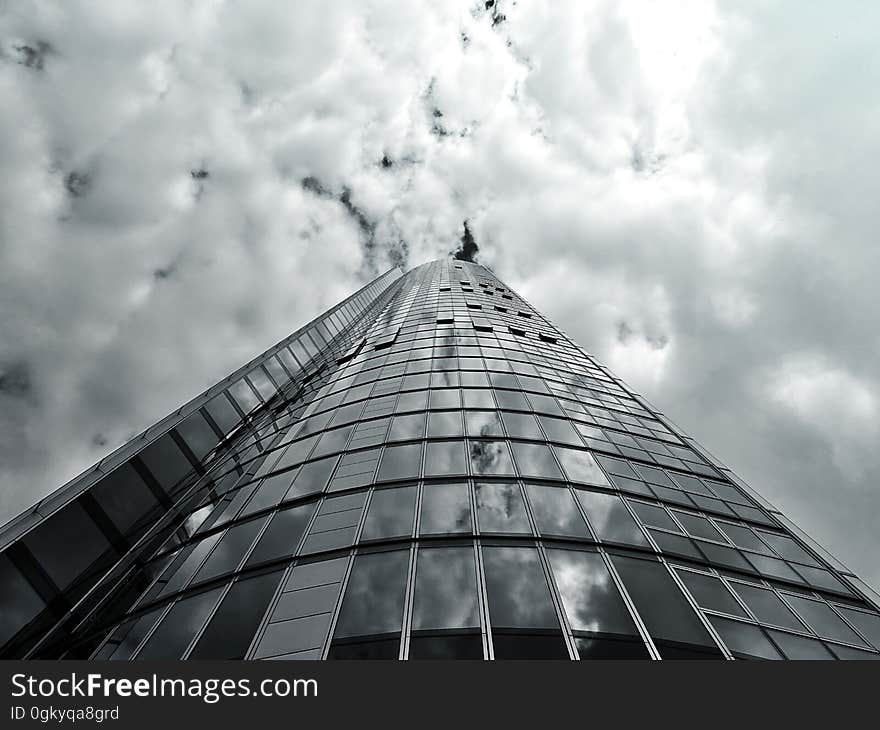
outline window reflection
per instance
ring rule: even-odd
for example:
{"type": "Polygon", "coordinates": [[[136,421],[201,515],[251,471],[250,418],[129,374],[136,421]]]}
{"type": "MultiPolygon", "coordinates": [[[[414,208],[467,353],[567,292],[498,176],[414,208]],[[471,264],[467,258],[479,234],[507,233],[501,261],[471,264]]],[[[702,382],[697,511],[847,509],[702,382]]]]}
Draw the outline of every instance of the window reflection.
{"type": "Polygon", "coordinates": [[[559,626],[546,580],[539,561],[537,550],[531,547],[517,547],[483,546],[483,558],[491,624],[493,628],[559,628],[559,626]]]}
{"type": "Polygon", "coordinates": [[[481,532],[516,533],[532,533],[526,513],[522,495],[519,485],[515,483],[485,483],[475,485],[476,502],[478,513],[478,519],[481,532]]]}
{"type": "Polygon", "coordinates": [[[467,483],[431,484],[424,485],[423,491],[420,524],[420,534],[472,532],[471,510],[467,483]]]}
{"type": "Polygon", "coordinates": [[[634,519],[626,508],[620,496],[583,490],[576,490],[577,497],[585,511],[592,527],[599,539],[605,541],[647,546],[647,541],[634,519]]]}
{"type": "Polygon", "coordinates": [[[473,547],[462,547],[420,549],[417,560],[412,625],[413,630],[479,627],[479,619],[473,547]]]}
{"type": "Polygon", "coordinates": [[[503,441],[470,441],[468,445],[470,458],[471,470],[474,475],[511,475],[515,474],[507,442],[503,441]]]}
{"type": "Polygon", "coordinates": [[[539,477],[553,479],[561,479],[562,475],[548,446],[544,444],[537,444],[518,442],[512,442],[511,445],[519,472],[522,476],[539,477]]]}
{"type": "Polygon", "coordinates": [[[385,447],[378,475],[378,480],[392,480],[418,477],[421,458],[421,443],[396,446],[385,447]]]}
{"type": "Polygon", "coordinates": [[[425,476],[441,476],[453,474],[467,474],[465,458],[465,444],[461,441],[441,441],[439,442],[427,442],[425,452],[425,476]]]}
{"type": "Polygon", "coordinates": [[[480,437],[503,436],[504,434],[500,417],[497,411],[468,411],[464,413],[468,435],[480,437]]]}
{"type": "Polygon", "coordinates": [[[544,535],[551,535],[590,538],[591,535],[580,513],[568,488],[530,484],[526,487],[533,515],[539,531],[544,535]]]}
{"type": "Polygon", "coordinates": [[[390,551],[386,552],[361,554],[356,557],[346,590],[335,632],[336,638],[397,632],[401,629],[404,595],[409,557],[409,551],[390,551]]]}
{"type": "Polygon", "coordinates": [[[412,535],[417,489],[414,485],[393,489],[387,489],[377,490],[373,493],[361,538],[362,540],[383,539],[412,535]]]}
{"type": "Polygon", "coordinates": [[[427,434],[429,438],[444,437],[459,437],[463,436],[463,429],[461,415],[461,411],[431,411],[428,416],[428,427],[427,434]]]}
{"type": "Polygon", "coordinates": [[[179,659],[213,608],[223,588],[216,588],[209,591],[189,597],[177,602],[139,652],[136,659],[142,660],[179,659]]]}
{"type": "Polygon", "coordinates": [[[591,454],[585,451],[560,447],[555,447],[555,451],[569,480],[575,482],[593,485],[610,486],[609,482],[591,454]]]}
{"type": "Polygon", "coordinates": [[[573,630],[601,633],[637,635],[635,624],[621,597],[601,556],[597,553],[571,550],[552,549],[547,551],[556,584],[559,589],[566,615],[573,630]]]}

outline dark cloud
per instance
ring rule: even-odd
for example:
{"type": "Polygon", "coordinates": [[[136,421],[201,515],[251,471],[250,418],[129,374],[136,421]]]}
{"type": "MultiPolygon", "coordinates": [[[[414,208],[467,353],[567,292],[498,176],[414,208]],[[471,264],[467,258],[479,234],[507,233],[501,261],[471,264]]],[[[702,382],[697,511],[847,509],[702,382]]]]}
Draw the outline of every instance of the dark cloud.
{"type": "Polygon", "coordinates": [[[453,258],[466,261],[475,262],[478,254],[479,248],[475,240],[471,231],[467,219],[463,223],[463,232],[459,241],[459,246],[452,254],[453,258]]]}

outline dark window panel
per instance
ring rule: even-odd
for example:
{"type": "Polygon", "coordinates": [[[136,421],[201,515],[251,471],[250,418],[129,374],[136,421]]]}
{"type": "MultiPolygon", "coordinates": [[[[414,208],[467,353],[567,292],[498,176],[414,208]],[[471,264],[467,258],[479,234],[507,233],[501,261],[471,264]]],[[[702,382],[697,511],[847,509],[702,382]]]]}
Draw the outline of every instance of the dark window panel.
{"type": "Polygon", "coordinates": [[[408,656],[410,660],[437,660],[466,659],[481,660],[483,656],[482,640],[480,634],[471,634],[467,635],[439,635],[423,636],[415,635],[410,639],[409,652],[408,656]]]}
{"type": "Polygon", "coordinates": [[[290,499],[320,492],[324,490],[339,458],[337,455],[306,464],[300,469],[291,486],[285,498],[290,499]]]}
{"type": "MultiPolygon", "coordinates": [[[[657,642],[669,642],[697,647],[699,651],[706,650],[717,652],[714,642],[663,565],[657,561],[614,555],[612,561],[621,578],[652,638],[657,642]]],[[[669,658],[663,648],[657,643],[662,658],[669,658]]]]}
{"type": "Polygon", "coordinates": [[[630,638],[595,636],[576,636],[575,642],[579,658],[583,660],[641,660],[650,659],[650,655],[646,645],[638,638],[630,638]]]}
{"type": "Polygon", "coordinates": [[[845,618],[857,628],[875,647],[880,648],[880,615],[865,612],[838,606],[838,610],[843,614],[845,618]]]}
{"type": "Polygon", "coordinates": [[[713,616],[709,619],[731,653],[738,658],[751,659],[780,659],[784,657],[769,640],[764,632],[756,626],[713,616]]]}
{"type": "Polygon", "coordinates": [[[0,584],[3,588],[0,598],[0,647],[4,644],[29,623],[45,608],[45,603],[16,567],[12,563],[6,554],[0,554],[0,584]]]}
{"type": "Polygon", "coordinates": [[[493,633],[493,644],[494,656],[496,660],[567,660],[569,657],[563,637],[559,635],[539,635],[503,634],[493,633]]]}
{"type": "Polygon", "coordinates": [[[222,591],[222,587],[182,599],[175,604],[135,657],[140,660],[172,660],[179,659],[195,635],[201,628],[214,606],[222,591]]]}
{"type": "Polygon", "coordinates": [[[477,594],[474,552],[472,546],[420,549],[417,555],[412,624],[412,630],[428,630],[479,627],[480,623],[477,594]]]}
{"type": "Polygon", "coordinates": [[[25,536],[23,542],[56,585],[62,590],[68,587],[78,578],[111,547],[107,538],[77,500],[63,507],[25,536]]]}
{"type": "Polygon", "coordinates": [[[859,645],[864,643],[852,629],[827,605],[818,601],[791,595],[786,595],[786,600],[819,636],[844,642],[859,645]]]}
{"type": "Polygon", "coordinates": [[[771,590],[734,582],[732,587],[760,622],[780,627],[803,631],[804,627],[775,593],[771,590]]]}
{"type": "Polygon", "coordinates": [[[346,590],[335,632],[336,638],[396,632],[400,631],[401,627],[409,555],[409,551],[392,551],[357,555],[346,590]]]}
{"type": "Polygon", "coordinates": [[[224,573],[234,570],[241,562],[266,520],[266,517],[236,525],[228,529],[208,558],[199,570],[195,577],[193,582],[205,581],[224,573]]]}
{"type": "Polygon", "coordinates": [[[201,460],[212,449],[217,445],[219,439],[213,430],[199,411],[195,411],[182,422],[177,425],[175,429],[185,442],[197,459],[201,460]]]}
{"type": "Polygon", "coordinates": [[[787,659],[796,660],[832,660],[836,658],[823,643],[817,640],[773,630],[767,630],[768,634],[787,659]]]}
{"type": "Polygon", "coordinates": [[[122,661],[128,660],[155,624],[165,605],[121,624],[113,633],[105,646],[95,655],[94,659],[108,659],[122,661]]]}
{"type": "Polygon", "coordinates": [[[665,510],[659,506],[630,500],[630,504],[639,518],[644,524],[671,530],[680,533],[680,529],[665,510]]]}
{"type": "Polygon", "coordinates": [[[162,488],[168,493],[172,493],[175,487],[185,475],[192,471],[193,467],[169,434],[166,434],[140,452],[138,456],[162,488]]]}
{"type": "Polygon", "coordinates": [[[484,546],[482,550],[490,617],[493,630],[501,628],[526,628],[557,629],[559,625],[546,580],[535,548],[520,547],[484,546]]]}
{"type": "Polygon", "coordinates": [[[275,572],[237,581],[227,594],[189,656],[190,659],[242,659],[247,651],[281,578],[281,571],[275,572]]]}
{"type": "Polygon", "coordinates": [[[361,642],[334,643],[331,647],[327,658],[331,660],[397,660],[399,653],[399,635],[393,638],[361,642]]]}
{"type": "Polygon", "coordinates": [[[698,605],[704,608],[746,618],[746,613],[738,603],[728,589],[718,578],[685,570],[677,570],[677,573],[698,605]]]}
{"type": "Polygon", "coordinates": [[[272,517],[271,522],[247,560],[247,565],[252,565],[263,561],[275,559],[284,556],[293,554],[311,517],[315,510],[316,502],[278,511],[272,517]]]}
{"type": "Polygon", "coordinates": [[[120,532],[127,535],[134,526],[144,523],[148,518],[156,518],[160,512],[165,511],[160,506],[156,497],[129,463],[125,463],[106,476],[91,488],[90,493],[120,532]]]}

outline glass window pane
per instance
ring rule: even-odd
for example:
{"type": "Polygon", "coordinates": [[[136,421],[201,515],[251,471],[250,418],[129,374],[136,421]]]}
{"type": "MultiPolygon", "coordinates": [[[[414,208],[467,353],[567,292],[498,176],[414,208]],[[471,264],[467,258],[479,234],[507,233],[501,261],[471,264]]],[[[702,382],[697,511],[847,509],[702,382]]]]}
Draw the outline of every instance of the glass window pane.
{"type": "Polygon", "coordinates": [[[237,581],[229,591],[193,650],[189,655],[189,659],[242,659],[247,651],[281,578],[281,571],[277,571],[252,578],[237,581]]]}
{"type": "Polygon", "coordinates": [[[531,533],[519,484],[489,483],[475,485],[475,490],[480,532],[519,533],[531,533]]]}
{"type": "Polygon", "coordinates": [[[550,549],[547,553],[568,620],[573,630],[615,634],[637,635],[635,624],[602,558],[598,553],[572,550],[550,549]]]}
{"type": "Polygon", "coordinates": [[[463,391],[464,405],[467,408],[495,408],[495,403],[491,389],[466,389],[463,391]]]}
{"type": "Polygon", "coordinates": [[[730,651],[736,656],[743,658],[768,659],[780,659],[783,657],[760,629],[754,626],[710,615],[710,621],[730,651]]]}
{"type": "Polygon", "coordinates": [[[681,531],[679,527],[662,507],[635,501],[629,501],[640,520],[647,525],[668,529],[677,532],[681,531]]]}
{"type": "Polygon", "coordinates": [[[546,580],[535,548],[484,546],[482,550],[491,623],[493,628],[559,628],[558,622],[546,580]]]}
{"type": "Polygon", "coordinates": [[[579,658],[583,660],[641,660],[650,658],[649,651],[639,636],[628,639],[610,638],[591,636],[576,636],[575,642],[579,658]]]}
{"type": "Polygon", "coordinates": [[[466,428],[468,435],[480,437],[503,436],[504,434],[500,416],[497,411],[467,411],[465,414],[466,428]]]}
{"type": "Polygon", "coordinates": [[[538,635],[504,634],[493,633],[494,658],[502,660],[563,660],[569,658],[564,640],[561,635],[538,635]]]}
{"type": "Polygon", "coordinates": [[[465,447],[464,441],[440,441],[438,442],[427,442],[425,449],[425,476],[442,476],[458,474],[467,474],[465,447]]]}
{"type": "Polygon", "coordinates": [[[301,468],[294,480],[291,487],[286,496],[289,499],[323,491],[338,460],[338,455],[305,464],[301,468]]]}
{"type": "Polygon", "coordinates": [[[786,600],[812,628],[818,635],[824,637],[858,645],[864,643],[853,630],[848,627],[839,616],[834,613],[829,606],[820,602],[796,596],[786,595],[786,600]]]}
{"type": "Polygon", "coordinates": [[[485,475],[511,475],[515,474],[508,446],[506,441],[477,441],[473,440],[468,443],[471,469],[474,476],[485,475]]]}
{"type": "Polygon", "coordinates": [[[568,488],[530,484],[526,486],[532,513],[539,531],[543,535],[552,535],[591,538],[591,535],[574,501],[572,494],[568,488]]]}
{"type": "Polygon", "coordinates": [[[428,414],[428,421],[427,434],[429,438],[444,437],[459,437],[463,436],[463,429],[461,411],[433,411],[428,414]]]}
{"type": "Polygon", "coordinates": [[[549,441],[582,446],[582,441],[569,421],[562,419],[549,417],[544,415],[537,417],[549,441]]]}
{"type": "Polygon", "coordinates": [[[0,584],[4,587],[0,599],[0,647],[5,643],[43,610],[45,603],[9,559],[6,554],[0,554],[0,584]]]}
{"type": "Polygon", "coordinates": [[[413,630],[444,629],[476,627],[480,626],[476,584],[476,578],[473,547],[420,549],[417,557],[412,626],[413,630]]]}
{"type": "Polygon", "coordinates": [[[597,536],[604,541],[646,546],[648,542],[637,523],[626,508],[622,499],[616,495],[579,490],[575,490],[578,499],[585,511],[592,527],[597,536]]]}
{"type": "Polygon", "coordinates": [[[279,511],[275,513],[267,529],[263,534],[247,561],[246,565],[252,565],[263,561],[291,555],[295,552],[304,531],[316,508],[316,502],[307,504],[279,511]]]}
{"type": "Polygon", "coordinates": [[[430,390],[430,409],[461,409],[460,391],[457,388],[453,389],[430,390]]]}
{"type": "Polygon", "coordinates": [[[548,446],[544,444],[536,444],[517,442],[511,443],[519,473],[523,476],[537,477],[555,479],[561,479],[562,475],[548,446]]]}
{"type": "Polygon", "coordinates": [[[503,421],[508,433],[512,437],[544,441],[544,438],[533,415],[529,414],[503,412],[502,417],[503,421]]]}
{"type": "Polygon", "coordinates": [[[233,570],[238,566],[260,530],[266,522],[266,518],[261,518],[234,526],[228,529],[216,547],[197,573],[193,582],[205,581],[226,572],[233,570]]]}
{"type": "Polygon", "coordinates": [[[412,479],[419,476],[421,457],[421,443],[387,447],[384,451],[378,475],[378,480],[412,479]]]}
{"type": "Polygon", "coordinates": [[[701,537],[721,542],[726,542],[718,530],[705,518],[687,513],[674,511],[675,516],[682,524],[689,534],[695,537],[701,537]]]}
{"type": "Polygon", "coordinates": [[[420,534],[472,532],[470,500],[467,483],[433,484],[424,484],[422,499],[420,526],[420,534]]]}
{"type": "Polygon", "coordinates": [[[876,614],[859,611],[838,606],[838,609],[874,646],[880,648],[880,617],[876,614]]]}
{"type": "Polygon", "coordinates": [[[413,636],[410,640],[408,659],[412,660],[429,659],[437,660],[450,659],[473,659],[478,660],[483,658],[482,637],[478,634],[463,635],[413,636]]]}
{"type": "Polygon", "coordinates": [[[709,634],[663,565],[656,561],[613,555],[612,561],[646,626],[650,635],[654,638],[662,657],[669,658],[664,642],[695,646],[715,654],[719,654],[709,634]]]}
{"type": "Polygon", "coordinates": [[[683,570],[676,570],[677,573],[694,599],[701,607],[726,613],[737,616],[746,617],[745,612],[722,582],[714,577],[683,570]]]}
{"type": "Polygon", "coordinates": [[[179,659],[213,608],[222,590],[222,586],[209,591],[186,598],[176,603],[138,654],[137,660],[172,660],[179,659]]]}
{"type": "Polygon", "coordinates": [[[820,641],[779,631],[769,630],[768,633],[787,658],[793,660],[834,660],[834,656],[820,641]]]}
{"type": "Polygon", "coordinates": [[[409,560],[409,551],[390,551],[388,552],[361,554],[356,557],[345,593],[335,633],[335,638],[398,632],[401,628],[405,590],[409,560]]]}
{"type": "Polygon", "coordinates": [[[412,535],[417,489],[414,485],[392,489],[385,489],[377,490],[373,493],[364,527],[361,536],[361,540],[382,539],[412,535]]]}
{"type": "Polygon", "coordinates": [[[402,416],[397,416],[393,417],[389,438],[391,441],[423,438],[425,434],[426,418],[426,414],[423,412],[402,416]]]}
{"type": "Polygon", "coordinates": [[[611,486],[591,454],[586,451],[561,447],[555,447],[555,452],[560,461],[568,479],[573,482],[602,486],[611,486]]]}
{"type": "Polygon", "coordinates": [[[749,585],[733,582],[732,587],[751,610],[760,622],[803,631],[803,626],[775,593],[770,590],[749,585]]]}

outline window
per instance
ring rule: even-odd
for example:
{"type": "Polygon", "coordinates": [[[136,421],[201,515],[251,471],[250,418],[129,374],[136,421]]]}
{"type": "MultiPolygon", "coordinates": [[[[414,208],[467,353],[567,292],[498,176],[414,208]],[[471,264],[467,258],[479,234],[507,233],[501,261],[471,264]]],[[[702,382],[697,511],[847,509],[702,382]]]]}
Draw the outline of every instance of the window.
{"type": "Polygon", "coordinates": [[[361,540],[384,539],[407,536],[412,535],[417,488],[412,486],[398,488],[377,490],[373,493],[364,527],[361,536],[361,540]]]}
{"type": "Polygon", "coordinates": [[[561,447],[556,446],[554,450],[562,465],[568,479],[573,482],[601,486],[611,486],[591,454],[586,451],[561,447]]]}
{"type": "Polygon", "coordinates": [[[424,470],[425,476],[444,476],[458,474],[467,474],[465,447],[464,441],[440,441],[438,442],[427,442],[425,449],[425,466],[424,470]]]}
{"type": "Polygon", "coordinates": [[[526,487],[532,511],[538,530],[542,535],[590,538],[591,535],[580,513],[568,488],[530,484],[526,487]]]}
{"type": "Polygon", "coordinates": [[[402,624],[404,596],[409,558],[409,551],[389,551],[384,552],[361,554],[356,557],[347,586],[335,632],[334,639],[357,636],[361,636],[399,632],[402,624]]]}
{"type": "Polygon", "coordinates": [[[280,580],[281,572],[276,571],[235,582],[227,594],[191,653],[189,659],[243,659],[280,580]]]}
{"type": "Polygon", "coordinates": [[[755,626],[711,615],[710,621],[721,637],[724,643],[734,656],[745,659],[779,659],[783,657],[760,629],[755,626]]]}
{"type": "Polygon", "coordinates": [[[736,582],[732,582],[732,587],[753,613],[760,622],[782,627],[803,631],[803,626],[775,593],[770,590],[736,582]]]}
{"type": "Polygon", "coordinates": [[[426,414],[423,412],[410,415],[400,416],[394,416],[389,435],[389,441],[418,439],[423,438],[425,434],[426,414]]]}
{"type": "Polygon", "coordinates": [[[570,422],[559,418],[554,418],[546,416],[537,416],[548,440],[556,442],[581,446],[582,442],[570,422]]]}
{"type": "Polygon", "coordinates": [[[168,613],[137,655],[138,660],[174,660],[180,658],[198,631],[213,608],[223,588],[215,589],[185,598],[177,602],[168,613]]]}
{"type": "Polygon", "coordinates": [[[658,561],[614,555],[612,561],[658,649],[662,658],[680,658],[684,659],[717,658],[720,654],[709,634],[663,565],[658,561]]]}
{"type": "Polygon", "coordinates": [[[392,446],[385,448],[378,474],[378,481],[414,478],[419,476],[421,456],[421,443],[397,446],[392,446]]]}
{"type": "Polygon", "coordinates": [[[746,614],[730,592],[718,578],[686,570],[675,570],[698,605],[704,608],[746,618],[746,614]]]}
{"type": "Polygon", "coordinates": [[[578,500],[586,513],[593,530],[599,538],[604,541],[646,546],[648,543],[641,530],[625,506],[620,496],[583,490],[575,490],[578,500]]]}
{"type": "Polygon", "coordinates": [[[309,521],[315,510],[316,502],[278,511],[274,514],[267,529],[263,534],[247,561],[247,565],[252,565],[260,562],[294,554],[309,521]]]}
{"type": "Polygon", "coordinates": [[[261,518],[236,525],[228,529],[216,547],[195,576],[193,582],[208,580],[219,575],[236,569],[262,527],[266,522],[266,518],[261,518]]]}
{"type": "Polygon", "coordinates": [[[550,549],[548,555],[556,584],[561,596],[566,615],[573,630],[604,634],[616,634],[637,637],[635,624],[601,556],[596,552],[550,549]]]}
{"type": "Polygon", "coordinates": [[[442,629],[479,628],[480,623],[477,596],[474,551],[472,547],[457,547],[420,549],[417,556],[412,625],[413,631],[442,629]]]}
{"type": "Polygon", "coordinates": [[[509,448],[506,441],[479,441],[473,440],[468,443],[471,468],[473,475],[511,475],[515,473],[510,455],[509,448]]]}
{"type": "Polygon", "coordinates": [[[519,485],[515,483],[485,483],[475,485],[475,493],[479,526],[481,532],[512,533],[531,533],[531,528],[526,514],[525,507],[519,485]]]}
{"type": "Polygon", "coordinates": [[[641,502],[634,501],[630,501],[630,504],[639,518],[644,524],[667,529],[677,532],[681,531],[679,527],[662,507],[641,502]]]}
{"type": "Polygon", "coordinates": [[[465,418],[467,434],[471,436],[484,437],[503,436],[504,432],[499,414],[495,411],[465,411],[465,418]]]}
{"type": "Polygon", "coordinates": [[[852,629],[847,626],[839,616],[826,604],[798,596],[786,595],[786,600],[811,627],[818,635],[826,638],[839,640],[848,643],[859,645],[864,643],[852,629]]]}
{"type": "Polygon", "coordinates": [[[491,624],[493,628],[529,628],[558,629],[559,625],[546,580],[539,561],[537,550],[531,547],[517,547],[483,546],[483,556],[491,624]]]}
{"type": "Polygon", "coordinates": [[[548,445],[517,442],[512,442],[512,448],[519,472],[522,476],[555,479],[561,479],[562,475],[550,449],[548,445]]]}
{"type": "Polygon", "coordinates": [[[338,460],[338,455],[305,464],[299,471],[294,479],[290,489],[285,498],[289,499],[323,491],[338,460]]]}
{"type": "Polygon", "coordinates": [[[428,483],[423,488],[420,528],[420,534],[455,533],[463,532],[468,533],[472,531],[471,510],[467,483],[434,484],[428,483]]]}

